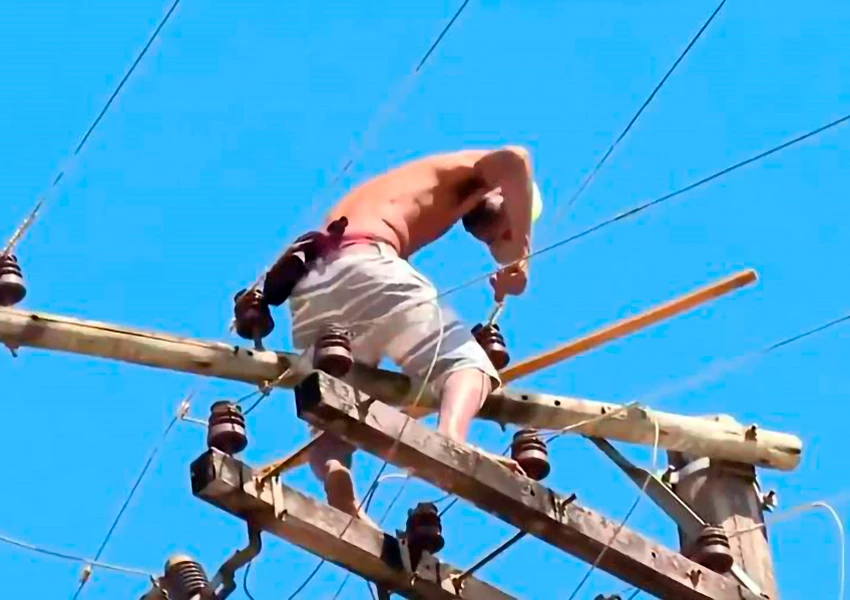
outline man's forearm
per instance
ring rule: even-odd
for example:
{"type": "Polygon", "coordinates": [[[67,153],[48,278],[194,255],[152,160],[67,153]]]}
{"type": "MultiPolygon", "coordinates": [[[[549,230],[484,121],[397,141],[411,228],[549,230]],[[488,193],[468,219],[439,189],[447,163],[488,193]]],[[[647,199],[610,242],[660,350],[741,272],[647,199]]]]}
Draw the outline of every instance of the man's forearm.
{"type": "Polygon", "coordinates": [[[530,250],[532,203],[533,194],[532,189],[533,178],[530,157],[525,149],[515,146],[509,146],[486,155],[476,165],[476,169],[489,186],[501,188],[505,208],[511,227],[511,237],[509,261],[516,261],[526,257],[530,250]]]}
{"type": "Polygon", "coordinates": [[[511,241],[512,255],[509,257],[513,262],[527,257],[530,251],[531,241],[531,230],[532,200],[533,194],[531,177],[529,173],[519,173],[515,176],[509,177],[502,186],[502,194],[504,199],[506,211],[511,224],[511,241]]]}

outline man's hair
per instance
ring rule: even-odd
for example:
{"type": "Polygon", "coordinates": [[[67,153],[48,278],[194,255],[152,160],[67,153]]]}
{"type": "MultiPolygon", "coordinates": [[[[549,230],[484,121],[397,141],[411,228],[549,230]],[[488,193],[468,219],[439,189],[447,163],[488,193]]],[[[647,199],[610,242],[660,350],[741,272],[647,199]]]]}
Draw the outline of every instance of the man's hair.
{"type": "Polygon", "coordinates": [[[479,231],[498,221],[501,217],[501,203],[495,198],[485,198],[462,217],[462,223],[466,231],[474,235],[479,231]]]}

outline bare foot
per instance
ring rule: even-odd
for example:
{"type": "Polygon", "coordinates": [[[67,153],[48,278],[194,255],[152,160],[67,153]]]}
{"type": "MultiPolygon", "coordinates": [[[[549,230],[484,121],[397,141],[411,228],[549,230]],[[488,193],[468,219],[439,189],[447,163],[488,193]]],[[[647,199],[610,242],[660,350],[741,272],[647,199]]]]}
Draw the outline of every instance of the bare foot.
{"type": "Polygon", "coordinates": [[[476,448],[477,451],[486,457],[496,462],[512,472],[525,476],[527,475],[520,465],[515,461],[509,457],[489,452],[479,448],[476,448]]]}
{"type": "Polygon", "coordinates": [[[337,509],[363,521],[372,527],[379,528],[377,524],[369,518],[365,510],[359,508],[354,489],[354,484],[349,470],[344,468],[331,468],[325,479],[325,488],[329,504],[337,509]]]}

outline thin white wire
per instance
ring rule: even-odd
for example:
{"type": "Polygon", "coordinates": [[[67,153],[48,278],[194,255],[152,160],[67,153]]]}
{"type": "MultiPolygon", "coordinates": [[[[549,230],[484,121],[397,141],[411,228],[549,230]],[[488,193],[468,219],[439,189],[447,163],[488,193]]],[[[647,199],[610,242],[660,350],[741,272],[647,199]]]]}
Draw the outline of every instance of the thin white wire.
{"type": "Polygon", "coordinates": [[[825,502],[821,501],[816,501],[811,505],[825,509],[833,518],[836,524],[839,535],[840,551],[839,578],[839,589],[838,600],[844,600],[845,596],[846,554],[846,540],[844,528],[842,521],[836,510],[832,506],[825,502]]]}
{"type": "MultiPolygon", "coordinates": [[[[191,403],[191,396],[187,396],[179,405],[174,416],[153,448],[121,507],[107,531],[94,557],[95,562],[100,559],[120,522],[158,454],[164,446],[173,428],[187,416],[191,403]]],[[[88,573],[89,564],[82,577],[72,600],[76,600],[82,592],[89,580],[88,573]]]]}
{"type": "MultiPolygon", "coordinates": [[[[379,127],[388,122],[409,94],[418,75],[429,58],[456,21],[468,6],[470,0],[464,0],[438,36],[412,71],[408,73],[396,88],[397,92],[390,90],[388,97],[378,108],[368,123],[362,137],[362,142],[358,146],[356,138],[352,139],[349,148],[349,155],[342,168],[334,177],[326,189],[321,193],[330,193],[361,157],[369,150],[372,143],[376,140],[379,127]]],[[[264,278],[266,271],[262,271],[255,280],[250,289],[256,289],[264,278]]],[[[315,197],[311,203],[310,219],[315,215],[318,204],[315,197]]]]}
{"type": "MultiPolygon", "coordinates": [[[[831,504],[825,500],[816,500],[795,506],[781,513],[770,519],[770,525],[772,525],[791,520],[802,515],[811,510],[821,508],[827,511],[833,518],[837,526],[839,535],[840,551],[839,580],[839,600],[844,600],[845,596],[846,570],[846,536],[841,518],[831,504]]],[[[728,534],[729,539],[748,533],[767,528],[767,523],[761,523],[753,526],[736,530],[728,534]]],[[[847,500],[849,496],[845,494],[832,499],[833,503],[847,500]]]]}
{"type": "MultiPolygon", "coordinates": [[[[433,302],[439,324],[439,333],[435,347],[434,354],[411,407],[415,410],[423,396],[432,375],[441,351],[445,328],[442,312],[442,308],[436,298],[433,302]]],[[[386,458],[363,497],[358,507],[358,512],[362,510],[369,497],[375,493],[382,480],[382,476],[389,463],[389,458],[386,458]]],[[[327,559],[322,559],[317,566],[290,596],[287,600],[294,600],[302,590],[303,591],[325,563],[327,559]]],[[[388,456],[392,454],[410,422],[416,419],[408,416],[388,452],[388,456]]],[[[339,537],[341,538],[358,517],[352,516],[348,523],[343,529],[339,537]]],[[[385,283],[382,289],[390,285],[385,283]]],[[[377,303],[378,298],[372,303],[377,303]]]]}
{"type": "MultiPolygon", "coordinates": [[[[610,540],[597,557],[570,596],[568,600],[574,600],[578,593],[596,569],[604,556],[620,534],[642,499],[651,478],[647,477],[644,482],[636,499],[615,531],[610,540]]],[[[651,472],[657,471],[658,461],[658,452],[660,437],[660,426],[657,419],[654,418],[649,410],[644,408],[647,416],[652,422],[655,428],[655,436],[652,451],[652,465],[651,472]]]]}
{"type": "Polygon", "coordinates": [[[149,572],[139,569],[120,566],[102,562],[60,551],[51,550],[25,542],[0,534],[0,542],[22,549],[43,555],[61,559],[107,570],[120,573],[146,577],[150,578],[156,576],[149,572]]]}
{"type": "Polygon", "coordinates": [[[178,6],[181,0],[174,0],[131,65],[125,73],[94,120],[89,126],[71,154],[63,160],[62,166],[54,177],[49,187],[40,196],[33,208],[0,252],[0,256],[11,254],[17,244],[31,226],[42,209],[53,197],[58,185],[77,164],[80,153],[121,91],[167,23],[178,6]]]}

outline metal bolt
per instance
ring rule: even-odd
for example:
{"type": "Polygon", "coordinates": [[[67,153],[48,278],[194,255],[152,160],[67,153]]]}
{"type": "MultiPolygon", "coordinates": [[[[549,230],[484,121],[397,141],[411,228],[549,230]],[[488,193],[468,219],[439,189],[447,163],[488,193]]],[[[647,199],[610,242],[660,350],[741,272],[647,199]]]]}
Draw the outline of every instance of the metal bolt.
{"type": "Polygon", "coordinates": [[[745,439],[748,441],[755,441],[757,438],[758,425],[753,424],[746,430],[745,435],[745,439]]]}
{"type": "Polygon", "coordinates": [[[771,512],[778,507],[778,498],[777,494],[774,490],[770,490],[761,496],[761,502],[762,510],[767,512],[771,512]]]}

